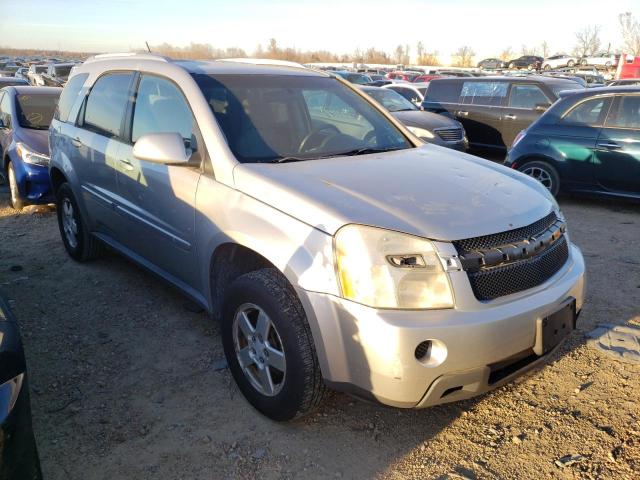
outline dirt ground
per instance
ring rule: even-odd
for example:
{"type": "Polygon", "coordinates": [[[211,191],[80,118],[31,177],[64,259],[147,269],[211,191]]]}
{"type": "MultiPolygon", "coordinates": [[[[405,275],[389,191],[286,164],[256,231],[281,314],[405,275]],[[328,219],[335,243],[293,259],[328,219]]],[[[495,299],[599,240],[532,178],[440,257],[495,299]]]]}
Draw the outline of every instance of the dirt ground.
{"type": "Polygon", "coordinates": [[[9,208],[6,188],[0,187],[0,288],[8,297],[22,328],[30,376],[34,423],[45,479],[222,479],[251,478],[444,479],[448,478],[491,479],[587,478],[640,479],[640,366],[619,362],[587,346],[584,334],[600,323],[640,323],[640,206],[572,198],[561,200],[573,240],[582,248],[588,267],[588,300],[579,321],[579,328],[547,367],[481,398],[419,411],[397,410],[361,402],[342,394],[333,394],[316,414],[291,424],[275,424],[255,412],[241,396],[228,371],[214,368],[223,356],[218,325],[203,313],[192,313],[181,295],[145,271],[114,254],[90,264],[76,264],[64,253],[53,209],[30,207],[18,215],[9,208]],[[561,467],[555,461],[572,453],[577,461],[561,467]]]}

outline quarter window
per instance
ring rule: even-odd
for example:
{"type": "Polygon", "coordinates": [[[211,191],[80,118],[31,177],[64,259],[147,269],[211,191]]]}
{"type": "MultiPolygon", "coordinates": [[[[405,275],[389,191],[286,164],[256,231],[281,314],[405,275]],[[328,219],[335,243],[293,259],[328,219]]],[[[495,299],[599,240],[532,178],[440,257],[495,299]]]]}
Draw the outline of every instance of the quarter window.
{"type": "Polygon", "coordinates": [[[594,99],[588,100],[579,104],[570,111],[562,120],[563,123],[567,123],[579,125],[601,125],[601,119],[603,114],[603,110],[607,100],[606,98],[598,98],[594,99]]]}
{"type": "Polygon", "coordinates": [[[640,129],[640,95],[635,95],[631,96],[622,96],[618,97],[617,108],[611,113],[609,115],[606,122],[606,127],[617,128],[625,128],[640,129]]]}
{"type": "Polygon", "coordinates": [[[501,106],[507,94],[508,84],[505,82],[464,82],[461,93],[461,103],[466,104],[493,106],[501,106]]]}
{"type": "Polygon", "coordinates": [[[514,108],[520,108],[533,110],[536,106],[541,104],[545,105],[549,105],[550,103],[548,99],[538,86],[534,85],[513,85],[511,89],[510,100],[509,105],[514,108]]]}
{"type": "Polygon", "coordinates": [[[120,136],[124,117],[129,97],[129,93],[132,77],[132,73],[123,73],[108,74],[98,79],[91,90],[86,102],[84,117],[83,126],[105,135],[113,137],[120,136]]]}
{"type": "Polygon", "coordinates": [[[3,94],[0,100],[0,118],[3,123],[5,128],[11,128],[12,120],[11,116],[10,101],[9,94],[3,94]]]}

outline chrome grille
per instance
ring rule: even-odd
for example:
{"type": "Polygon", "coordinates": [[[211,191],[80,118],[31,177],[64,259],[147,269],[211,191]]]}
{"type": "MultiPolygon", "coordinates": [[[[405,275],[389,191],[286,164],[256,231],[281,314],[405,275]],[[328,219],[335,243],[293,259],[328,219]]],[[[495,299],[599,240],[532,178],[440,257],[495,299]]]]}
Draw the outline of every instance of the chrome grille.
{"type": "Polygon", "coordinates": [[[436,129],[435,131],[440,138],[445,141],[450,142],[457,142],[463,140],[463,133],[462,129],[458,128],[446,128],[444,129],[436,129]]]}

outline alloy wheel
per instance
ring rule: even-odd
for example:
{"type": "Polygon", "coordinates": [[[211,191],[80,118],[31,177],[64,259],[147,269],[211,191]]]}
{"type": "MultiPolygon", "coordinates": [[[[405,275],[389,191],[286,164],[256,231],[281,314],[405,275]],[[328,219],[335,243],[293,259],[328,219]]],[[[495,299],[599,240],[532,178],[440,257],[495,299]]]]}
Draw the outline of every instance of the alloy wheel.
{"type": "Polygon", "coordinates": [[[264,310],[253,304],[243,304],[238,309],[234,317],[232,329],[235,353],[242,372],[257,391],[266,396],[275,396],[280,392],[285,383],[286,361],[282,340],[274,324],[264,310]]]}
{"type": "Polygon", "coordinates": [[[529,167],[523,170],[523,173],[530,176],[530,177],[534,178],[544,185],[548,190],[552,191],[553,184],[553,180],[549,172],[542,168],[536,166],[532,167],[529,167]]]}
{"type": "Polygon", "coordinates": [[[62,221],[65,237],[70,247],[75,250],[78,244],[77,236],[78,234],[78,227],[75,216],[74,208],[69,198],[64,198],[62,204],[62,221]]]}

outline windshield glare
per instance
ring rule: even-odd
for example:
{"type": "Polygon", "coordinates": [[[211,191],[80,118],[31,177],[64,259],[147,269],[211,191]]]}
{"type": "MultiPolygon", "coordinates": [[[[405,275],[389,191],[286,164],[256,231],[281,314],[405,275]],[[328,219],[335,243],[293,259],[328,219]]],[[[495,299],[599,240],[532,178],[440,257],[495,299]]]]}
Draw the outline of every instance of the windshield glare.
{"type": "Polygon", "coordinates": [[[39,94],[37,95],[18,95],[16,107],[20,126],[24,128],[35,129],[48,129],[52,119],[59,97],[58,95],[51,95],[39,94]]]}
{"type": "Polygon", "coordinates": [[[365,91],[385,108],[391,112],[414,110],[418,110],[418,108],[411,102],[396,92],[390,89],[369,89],[365,91]]]}
{"type": "Polygon", "coordinates": [[[240,162],[275,162],[285,160],[305,160],[333,156],[409,148],[413,146],[406,138],[384,115],[358,94],[334,78],[313,76],[271,75],[216,75],[194,74],[195,79],[209,104],[225,136],[231,150],[240,162]]]}

